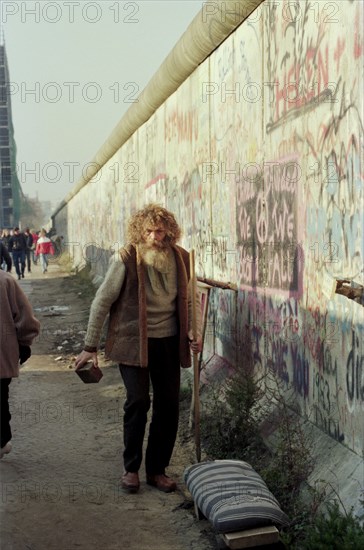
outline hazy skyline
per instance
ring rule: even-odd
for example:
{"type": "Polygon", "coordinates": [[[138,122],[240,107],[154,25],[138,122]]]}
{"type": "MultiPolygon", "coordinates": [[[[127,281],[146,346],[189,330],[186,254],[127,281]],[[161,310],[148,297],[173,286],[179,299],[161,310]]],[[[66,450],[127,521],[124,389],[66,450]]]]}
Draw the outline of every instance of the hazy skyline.
{"type": "Polygon", "coordinates": [[[17,146],[18,175],[24,194],[59,203],[77,182],[82,172],[129,107],[146,85],[203,5],[201,0],[167,0],[107,1],[96,2],[80,1],[39,2],[21,1],[3,1],[1,7],[1,19],[5,37],[11,84],[10,90],[15,138],[17,146]]]}

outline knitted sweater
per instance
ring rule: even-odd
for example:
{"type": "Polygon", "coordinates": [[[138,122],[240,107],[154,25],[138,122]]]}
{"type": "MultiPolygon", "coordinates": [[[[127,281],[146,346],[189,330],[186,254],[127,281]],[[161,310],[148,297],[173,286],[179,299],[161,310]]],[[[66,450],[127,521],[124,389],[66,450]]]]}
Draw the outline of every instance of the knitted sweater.
{"type": "MultiPolygon", "coordinates": [[[[124,364],[147,366],[147,337],[161,338],[180,334],[180,353],[182,366],[190,367],[190,356],[187,333],[191,328],[191,308],[190,289],[187,288],[188,280],[185,263],[188,253],[179,247],[173,247],[170,256],[170,268],[168,274],[162,274],[153,268],[145,266],[136,248],[131,246],[121,250],[120,257],[113,260],[102,284],[98,290],[91,307],[87,333],[85,340],[85,350],[96,351],[105,318],[110,311],[110,317],[106,345],[107,356],[124,364]]],[[[197,299],[197,322],[199,336],[201,333],[200,306],[197,299]]]]}

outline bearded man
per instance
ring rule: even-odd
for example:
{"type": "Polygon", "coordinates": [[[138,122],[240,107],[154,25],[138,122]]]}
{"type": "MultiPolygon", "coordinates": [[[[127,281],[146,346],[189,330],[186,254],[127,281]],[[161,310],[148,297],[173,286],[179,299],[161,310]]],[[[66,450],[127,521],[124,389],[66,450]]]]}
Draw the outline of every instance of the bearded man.
{"type": "Polygon", "coordinates": [[[201,352],[200,308],[197,307],[198,336],[194,341],[192,331],[190,277],[188,252],[176,244],[180,238],[181,231],[173,214],[159,205],[149,204],[130,218],[128,228],[129,244],[120,250],[119,257],[111,264],[103,282],[96,294],[91,307],[84,349],[76,359],[76,370],[92,359],[97,366],[97,348],[105,318],[109,312],[109,322],[105,346],[105,355],[118,363],[126,391],[126,400],[124,406],[124,471],[121,482],[123,489],[129,492],[137,492],[140,486],[139,471],[143,456],[143,440],[151,401],[149,390],[151,381],[153,392],[152,415],[145,458],[146,482],[162,491],[169,492],[176,490],[176,483],[165,474],[172,455],[177,433],[179,409],[180,367],[191,367],[191,353],[201,352]]]}

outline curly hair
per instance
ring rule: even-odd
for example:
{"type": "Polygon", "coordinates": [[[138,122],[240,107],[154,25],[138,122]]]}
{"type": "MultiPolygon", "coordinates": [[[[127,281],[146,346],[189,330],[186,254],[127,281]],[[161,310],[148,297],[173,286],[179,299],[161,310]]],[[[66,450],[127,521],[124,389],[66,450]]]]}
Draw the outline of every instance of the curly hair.
{"type": "Polygon", "coordinates": [[[128,223],[127,234],[130,243],[135,245],[141,243],[143,240],[143,235],[147,224],[154,226],[161,224],[165,227],[166,233],[165,239],[169,244],[173,245],[177,243],[181,236],[181,230],[175,218],[174,214],[158,204],[151,203],[135,213],[130,219],[128,223]]]}

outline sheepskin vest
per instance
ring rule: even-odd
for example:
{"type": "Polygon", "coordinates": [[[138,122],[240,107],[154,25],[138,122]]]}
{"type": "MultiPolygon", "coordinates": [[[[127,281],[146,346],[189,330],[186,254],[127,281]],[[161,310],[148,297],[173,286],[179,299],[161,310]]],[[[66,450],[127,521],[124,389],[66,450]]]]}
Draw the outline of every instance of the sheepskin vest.
{"type": "MultiPolygon", "coordinates": [[[[126,276],[118,298],[113,304],[110,311],[108,331],[105,348],[106,356],[123,364],[134,366],[146,367],[148,363],[147,309],[146,304],[145,275],[145,269],[138,249],[131,244],[120,250],[120,255],[126,269],[126,276]]],[[[188,338],[188,281],[190,277],[189,266],[189,253],[179,246],[172,246],[175,257],[177,270],[177,313],[179,329],[179,346],[181,367],[187,368],[191,366],[191,359],[188,338]]]]}

